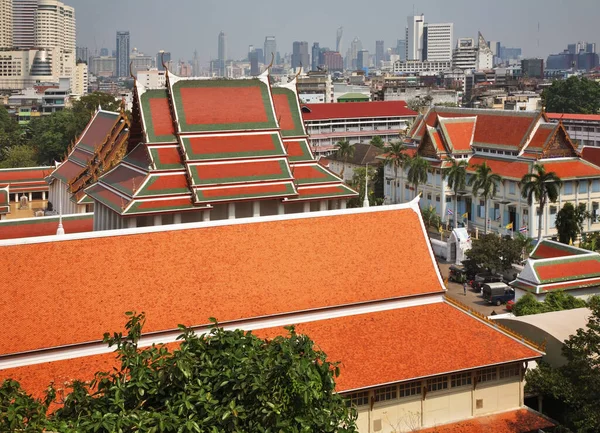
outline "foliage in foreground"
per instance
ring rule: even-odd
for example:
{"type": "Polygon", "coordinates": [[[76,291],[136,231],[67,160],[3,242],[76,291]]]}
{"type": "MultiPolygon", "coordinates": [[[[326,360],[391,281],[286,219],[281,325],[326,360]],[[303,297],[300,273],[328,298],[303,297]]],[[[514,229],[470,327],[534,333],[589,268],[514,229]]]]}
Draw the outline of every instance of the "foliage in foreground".
{"type": "Polygon", "coordinates": [[[463,263],[471,268],[485,270],[493,272],[501,273],[511,268],[513,263],[517,263],[521,262],[526,240],[524,241],[519,237],[512,239],[509,237],[500,237],[495,234],[482,235],[478,240],[472,240],[472,248],[465,253],[467,258],[463,263]]]}
{"type": "Polygon", "coordinates": [[[515,304],[513,308],[513,313],[517,316],[521,316],[573,309],[586,307],[588,304],[583,300],[575,297],[563,291],[559,290],[547,294],[543,302],[538,301],[532,294],[528,293],[519,299],[515,304]]]}
{"type": "Polygon", "coordinates": [[[127,334],[105,334],[104,341],[114,347],[120,366],[111,372],[98,372],[91,383],[75,382],[71,384],[71,391],[57,411],[48,414],[49,405],[57,399],[57,391],[50,385],[45,400],[35,399],[25,393],[16,381],[5,381],[0,388],[0,431],[40,431],[44,429],[59,432],[332,432],[340,433],[355,432],[355,411],[347,406],[344,398],[333,392],[338,371],[337,365],[327,362],[325,354],[314,347],[314,343],[306,336],[296,334],[294,327],[289,327],[287,336],[264,341],[247,331],[227,331],[215,326],[209,334],[198,336],[181,325],[180,347],[172,351],[163,345],[140,349],[138,345],[145,319],[143,315],[128,313],[127,334]]]}
{"type": "Polygon", "coordinates": [[[563,424],[573,431],[588,433],[600,431],[600,411],[597,406],[600,399],[600,306],[597,302],[592,307],[593,313],[588,322],[588,330],[580,329],[564,343],[562,352],[567,361],[565,365],[555,368],[543,363],[536,369],[527,372],[526,379],[526,392],[539,393],[544,397],[544,406],[555,408],[549,415],[563,424]]]}
{"type": "Polygon", "coordinates": [[[550,87],[546,88],[542,94],[542,100],[547,112],[582,114],[598,114],[600,111],[600,83],[584,78],[573,76],[565,80],[555,80],[550,87]]]}

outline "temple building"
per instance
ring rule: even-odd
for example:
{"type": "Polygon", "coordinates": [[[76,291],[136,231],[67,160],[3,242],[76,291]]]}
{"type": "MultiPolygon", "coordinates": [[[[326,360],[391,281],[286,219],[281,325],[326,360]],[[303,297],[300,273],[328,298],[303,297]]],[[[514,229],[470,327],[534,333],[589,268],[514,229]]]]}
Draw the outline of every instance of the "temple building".
{"type": "Polygon", "coordinates": [[[123,159],[84,191],[94,202],[94,230],[103,230],[262,216],[345,208],[347,200],[357,195],[335,175],[317,163],[310,149],[302,120],[294,81],[286,86],[270,87],[268,72],[254,78],[230,80],[226,79],[184,78],[166,73],[166,88],[149,90],[136,81],[134,88],[134,100],[128,146],[130,150],[123,159]]]}
{"type": "Polygon", "coordinates": [[[340,361],[340,375],[336,380],[336,390],[357,408],[359,432],[467,431],[471,432],[506,431],[521,433],[552,427],[554,423],[524,406],[524,372],[543,355],[543,348],[444,297],[445,287],[429,242],[417,200],[401,205],[300,213],[95,232],[49,237],[0,241],[0,266],[7,275],[20,275],[0,300],[0,326],[9,338],[0,339],[0,379],[12,378],[19,381],[26,391],[40,397],[51,381],[58,385],[58,399],[69,391],[68,382],[75,379],[90,380],[98,370],[108,371],[118,363],[113,350],[102,342],[102,333],[122,330],[126,311],[145,311],[147,320],[138,346],[167,343],[176,348],[179,324],[189,325],[198,335],[211,330],[210,317],[215,317],[225,329],[242,329],[269,338],[286,333],[282,326],[297,325],[297,332],[310,336],[331,361],[340,361]]]}
{"type": "MultiPolygon", "coordinates": [[[[467,215],[458,222],[466,222],[470,228],[478,227],[481,231],[485,226],[485,208],[488,207],[488,228],[494,232],[507,233],[506,227],[533,236],[537,235],[539,203],[534,203],[530,206],[521,196],[520,183],[522,176],[533,171],[534,164],[542,164],[547,172],[554,172],[563,182],[558,201],[544,207],[542,221],[542,236],[556,236],[555,222],[557,213],[567,201],[576,204],[584,203],[594,217],[584,223],[584,232],[600,230],[600,167],[581,158],[562,122],[551,123],[544,112],[520,112],[442,107],[432,107],[426,114],[417,118],[406,141],[409,155],[419,154],[431,164],[425,185],[418,186],[423,195],[422,206],[433,206],[444,221],[453,220],[450,216],[454,211],[454,193],[442,175],[442,170],[449,165],[449,159],[468,161],[467,180],[474,174],[477,166],[485,163],[502,178],[497,195],[487,202],[478,197],[474,197],[470,186],[458,193],[458,216],[467,215]]],[[[414,186],[407,181],[407,168],[397,170],[397,179],[393,165],[387,164],[385,171],[385,193],[388,202],[395,203],[410,201],[415,195],[414,186]]]]}

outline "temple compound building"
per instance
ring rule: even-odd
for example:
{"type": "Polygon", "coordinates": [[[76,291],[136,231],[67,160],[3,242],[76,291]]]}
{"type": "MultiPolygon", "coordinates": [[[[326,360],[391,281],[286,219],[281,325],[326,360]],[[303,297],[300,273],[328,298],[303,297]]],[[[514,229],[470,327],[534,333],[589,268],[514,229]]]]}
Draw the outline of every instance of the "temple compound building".
{"type": "MultiPolygon", "coordinates": [[[[522,112],[442,107],[433,107],[424,115],[417,118],[407,141],[409,155],[419,154],[429,161],[431,167],[426,184],[418,186],[423,195],[422,207],[433,206],[444,221],[451,219],[449,209],[454,212],[454,193],[448,186],[447,179],[443,179],[442,169],[448,166],[451,159],[468,161],[467,178],[474,174],[477,166],[485,162],[502,180],[496,196],[487,202],[474,196],[470,187],[458,192],[458,216],[466,214],[469,227],[485,228],[485,208],[488,207],[488,227],[493,231],[506,233],[505,227],[512,225],[514,231],[526,232],[531,236],[537,235],[539,203],[533,203],[531,207],[521,196],[520,181],[523,175],[532,172],[534,164],[542,164],[548,172],[554,172],[564,181],[558,201],[545,206],[542,221],[542,236],[556,236],[555,222],[557,213],[567,201],[576,205],[584,203],[594,217],[584,224],[584,231],[600,231],[600,167],[581,158],[562,122],[551,123],[544,112],[522,112]]],[[[407,182],[407,169],[398,169],[397,179],[392,164],[387,164],[385,171],[385,194],[390,203],[410,201],[414,196],[414,187],[407,182]]]]}
{"type": "MultiPolygon", "coordinates": [[[[75,379],[90,380],[98,370],[108,371],[118,362],[113,351],[102,342],[102,333],[122,330],[126,311],[145,311],[147,320],[139,346],[167,343],[177,346],[178,324],[188,324],[197,334],[208,332],[214,316],[225,329],[243,329],[268,338],[286,333],[282,326],[297,324],[296,331],[310,336],[332,361],[341,361],[335,389],[357,408],[359,432],[505,432],[533,432],[553,426],[552,422],[524,406],[524,372],[543,355],[543,348],[486,320],[444,297],[445,288],[429,243],[417,200],[401,205],[278,215],[62,235],[51,237],[0,241],[0,266],[7,275],[19,275],[0,299],[0,327],[9,338],[0,339],[0,379],[15,378],[27,392],[40,396],[52,380],[60,387],[58,399],[70,389],[64,383],[75,379]],[[338,258],[331,251],[344,251],[338,258]]],[[[160,155],[162,146],[150,145],[150,153],[160,155]]],[[[194,189],[201,198],[206,190],[200,186],[194,189]]]]}
{"type": "Polygon", "coordinates": [[[317,163],[311,152],[302,119],[294,81],[288,85],[271,88],[267,72],[255,78],[230,80],[226,79],[182,78],[167,72],[167,88],[150,90],[144,88],[139,82],[135,82],[132,121],[129,133],[128,152],[114,167],[99,177],[97,182],[83,191],[94,203],[94,230],[102,230],[274,215],[344,208],[348,199],[357,195],[335,175],[317,163]]]}

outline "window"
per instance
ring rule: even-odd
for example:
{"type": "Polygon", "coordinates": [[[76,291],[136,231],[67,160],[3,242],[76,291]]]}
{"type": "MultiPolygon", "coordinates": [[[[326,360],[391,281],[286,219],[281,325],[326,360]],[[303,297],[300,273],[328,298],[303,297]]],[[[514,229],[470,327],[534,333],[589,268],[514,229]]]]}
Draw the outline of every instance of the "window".
{"type": "Polygon", "coordinates": [[[432,195],[431,193],[427,193],[427,200],[431,201],[432,199],[432,195]]]}
{"type": "Polygon", "coordinates": [[[478,371],[477,374],[477,382],[481,383],[484,382],[492,381],[497,380],[497,370],[494,366],[493,368],[483,369],[478,371]]]}
{"type": "Polygon", "coordinates": [[[395,399],[397,398],[397,390],[396,386],[390,386],[388,387],[380,388],[375,390],[375,402],[384,401],[395,399]]]}
{"type": "Polygon", "coordinates": [[[588,181],[586,180],[581,180],[579,183],[579,193],[587,193],[588,191],[588,181]]]}
{"type": "Polygon", "coordinates": [[[452,388],[464,386],[473,384],[472,383],[472,377],[471,373],[459,373],[461,374],[457,374],[451,375],[451,386],[452,388]]]}
{"type": "Polygon", "coordinates": [[[430,379],[427,380],[427,391],[430,392],[436,391],[443,390],[448,388],[448,376],[441,376],[441,377],[430,379]]]}
{"type": "Polygon", "coordinates": [[[510,364],[512,365],[501,366],[499,369],[499,378],[502,379],[518,376],[520,375],[520,371],[519,366],[518,364],[510,364]]]}
{"type": "Polygon", "coordinates": [[[549,210],[550,216],[550,227],[553,228],[556,226],[557,211],[557,207],[555,206],[550,206],[549,210]]]}
{"type": "Polygon", "coordinates": [[[439,195],[436,195],[436,202],[440,202],[440,200],[441,200],[439,195]]]}
{"type": "Polygon", "coordinates": [[[369,402],[369,394],[368,390],[363,392],[359,392],[350,394],[347,397],[347,405],[350,406],[350,405],[357,406],[367,405],[369,402]]]}
{"type": "Polygon", "coordinates": [[[600,180],[598,179],[594,179],[592,182],[592,192],[600,192],[600,180]]]}
{"type": "Polygon", "coordinates": [[[451,203],[452,201],[452,196],[446,196],[446,203],[451,203]]]}
{"type": "Polygon", "coordinates": [[[568,181],[569,182],[564,182],[564,193],[567,194],[572,194],[573,192],[573,186],[572,182],[568,181]]]}
{"type": "Polygon", "coordinates": [[[409,397],[415,395],[420,395],[422,392],[421,382],[419,380],[414,382],[405,383],[399,385],[399,394],[400,398],[405,397],[409,397]]]}
{"type": "Polygon", "coordinates": [[[599,215],[598,216],[599,203],[597,202],[592,202],[592,223],[593,223],[599,220],[598,219],[599,215]]]}
{"type": "Polygon", "coordinates": [[[509,194],[514,195],[515,193],[516,182],[510,181],[509,182],[509,194]]]}

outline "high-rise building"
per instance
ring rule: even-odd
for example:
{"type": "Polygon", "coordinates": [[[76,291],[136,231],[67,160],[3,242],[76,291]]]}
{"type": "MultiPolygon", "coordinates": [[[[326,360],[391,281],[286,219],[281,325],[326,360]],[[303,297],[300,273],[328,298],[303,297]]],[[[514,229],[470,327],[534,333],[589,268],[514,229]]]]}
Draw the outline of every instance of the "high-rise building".
{"type": "Polygon", "coordinates": [[[194,52],[192,63],[192,72],[193,76],[198,77],[200,76],[200,63],[197,51],[196,49],[194,52]]]}
{"type": "Polygon", "coordinates": [[[320,66],[319,62],[320,52],[320,46],[318,42],[314,42],[312,47],[311,54],[311,70],[314,71],[318,70],[319,65],[320,66]]]}
{"type": "Polygon", "coordinates": [[[343,71],[344,63],[343,59],[340,53],[336,51],[327,51],[322,53],[323,60],[323,64],[328,72],[343,71]]]}
{"type": "Polygon", "coordinates": [[[13,47],[13,0],[0,0],[0,48],[9,48],[13,47]]]}
{"type": "Polygon", "coordinates": [[[225,70],[227,58],[227,38],[225,32],[221,31],[218,37],[218,54],[217,58],[218,62],[218,74],[221,76],[225,76],[225,70]]]}
{"type": "Polygon", "coordinates": [[[248,56],[250,64],[251,71],[250,72],[252,76],[257,76],[260,74],[259,65],[258,53],[256,49],[252,46],[250,46],[248,56]]]}
{"type": "Polygon", "coordinates": [[[343,28],[344,27],[340,27],[337,29],[336,36],[336,51],[339,53],[341,53],[342,48],[343,28]]]}
{"type": "Polygon", "coordinates": [[[375,61],[375,68],[380,68],[381,66],[381,62],[385,60],[385,56],[384,41],[382,40],[378,40],[377,42],[376,40],[375,61]]]}
{"type": "Polygon", "coordinates": [[[465,70],[475,70],[477,67],[477,48],[474,39],[470,38],[459,38],[457,42],[456,48],[453,53],[453,67],[459,68],[465,70]]]}
{"type": "Polygon", "coordinates": [[[76,62],[82,61],[87,63],[89,58],[88,49],[87,47],[76,47],[76,62]]]}
{"type": "Polygon", "coordinates": [[[13,13],[12,17],[13,37],[13,45],[18,48],[25,49],[33,48],[35,45],[35,15],[37,8],[38,0],[12,0],[13,13]]]}
{"type": "Polygon", "coordinates": [[[544,60],[537,58],[530,59],[522,59],[521,64],[522,76],[530,78],[544,78],[544,60]]]}
{"type": "Polygon", "coordinates": [[[293,44],[293,48],[291,62],[291,68],[297,68],[302,67],[308,69],[309,65],[308,42],[304,41],[295,41],[293,44]]]}
{"type": "Polygon", "coordinates": [[[156,59],[156,64],[158,71],[164,71],[165,69],[163,65],[163,61],[164,63],[168,69],[171,63],[171,53],[169,52],[165,52],[164,50],[160,50],[157,54],[156,59]]]}
{"type": "Polygon", "coordinates": [[[279,63],[279,60],[275,58],[277,54],[277,47],[276,40],[275,36],[266,36],[264,44],[264,63],[268,65],[273,60],[277,60],[277,63],[279,63]]]}
{"type": "Polygon", "coordinates": [[[363,49],[362,43],[358,37],[355,37],[351,43],[346,55],[346,68],[354,70],[357,69],[358,52],[363,49]]]}
{"type": "Polygon", "coordinates": [[[86,95],[88,92],[88,64],[82,61],[77,63],[74,76],[74,83],[71,87],[71,93],[75,95],[82,96],[86,95]]]}
{"type": "Polygon", "coordinates": [[[477,70],[487,70],[493,68],[493,53],[480,31],[478,35],[477,66],[477,70]]]}
{"type": "Polygon", "coordinates": [[[108,48],[101,48],[100,50],[100,54],[98,54],[102,57],[103,56],[109,56],[109,52],[108,48]]]}
{"type": "Polygon", "coordinates": [[[424,21],[424,14],[417,16],[411,16],[407,17],[406,38],[406,60],[422,60],[423,43],[424,21]]]}
{"type": "Polygon", "coordinates": [[[396,54],[399,56],[399,60],[402,61],[406,61],[406,51],[407,53],[406,44],[406,40],[399,40],[401,39],[397,40],[396,54]]]}
{"type": "Polygon", "coordinates": [[[116,73],[117,77],[125,77],[129,76],[130,50],[130,31],[117,31],[116,36],[116,73]]]}
{"type": "Polygon", "coordinates": [[[370,64],[370,59],[368,50],[360,50],[357,54],[357,64],[356,69],[360,70],[364,70],[368,68],[370,64]]]}
{"type": "Polygon", "coordinates": [[[423,47],[422,60],[433,61],[451,61],[452,57],[453,43],[453,23],[437,23],[435,24],[427,23],[424,25],[423,36],[423,47]]]}

